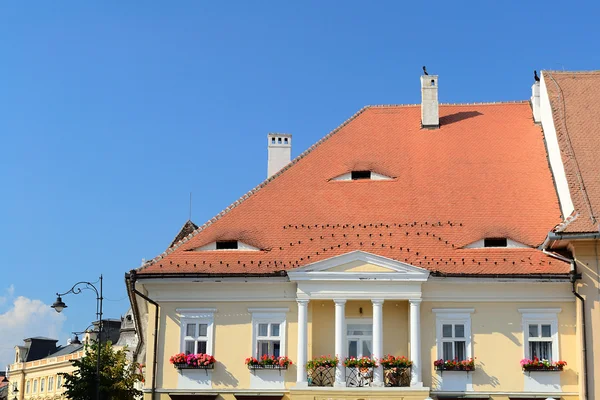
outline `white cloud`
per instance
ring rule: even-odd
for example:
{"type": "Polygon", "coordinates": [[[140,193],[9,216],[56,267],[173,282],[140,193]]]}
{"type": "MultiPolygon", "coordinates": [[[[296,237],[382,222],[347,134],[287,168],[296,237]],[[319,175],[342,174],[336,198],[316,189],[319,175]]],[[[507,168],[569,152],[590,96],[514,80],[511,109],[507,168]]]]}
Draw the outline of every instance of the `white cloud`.
{"type": "Polygon", "coordinates": [[[64,315],[56,313],[50,306],[37,299],[31,299],[21,296],[14,298],[14,286],[11,285],[0,298],[0,304],[5,303],[12,302],[12,306],[4,313],[0,315],[0,370],[4,370],[5,366],[14,361],[14,346],[23,344],[23,339],[28,337],[41,336],[49,337],[59,339],[63,324],[66,318],[64,315]]]}
{"type": "Polygon", "coordinates": [[[6,293],[4,296],[0,296],[0,305],[2,305],[4,304],[10,299],[14,296],[14,285],[12,284],[6,289],[6,293]]]}

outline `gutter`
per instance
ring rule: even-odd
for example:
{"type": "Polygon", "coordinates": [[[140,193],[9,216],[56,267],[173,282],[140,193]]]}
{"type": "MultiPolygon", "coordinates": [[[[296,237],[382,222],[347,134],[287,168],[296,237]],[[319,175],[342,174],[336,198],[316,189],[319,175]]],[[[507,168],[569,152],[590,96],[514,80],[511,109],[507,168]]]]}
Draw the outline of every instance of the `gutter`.
{"type": "Polygon", "coordinates": [[[572,285],[572,292],[575,297],[580,300],[582,317],[581,323],[582,335],[582,353],[583,359],[584,391],[583,398],[586,400],[588,399],[589,388],[587,347],[586,321],[586,317],[585,313],[586,309],[585,304],[585,300],[577,291],[577,280],[582,279],[582,274],[577,272],[576,263],[574,258],[569,258],[546,250],[552,240],[561,240],[564,238],[577,239],[600,238],[600,233],[570,234],[566,235],[549,232],[548,236],[544,242],[542,249],[543,253],[560,260],[570,263],[571,267],[569,274],[569,278],[572,285]]]}
{"type": "MultiPolygon", "coordinates": [[[[288,276],[285,270],[269,273],[258,273],[254,274],[242,273],[218,274],[210,273],[152,273],[137,275],[136,279],[152,279],[175,278],[245,278],[268,277],[279,277],[288,276]]],[[[130,274],[135,273],[132,270],[130,274]]]]}
{"type": "Polygon", "coordinates": [[[569,280],[569,274],[485,274],[463,273],[452,273],[448,274],[437,271],[432,271],[430,276],[439,277],[449,277],[472,278],[490,278],[503,279],[501,278],[510,279],[516,278],[525,279],[532,279],[555,280],[559,279],[562,280],[569,280]]]}
{"type": "MultiPolygon", "coordinates": [[[[151,299],[147,296],[140,292],[135,288],[135,284],[137,279],[137,275],[134,269],[128,274],[126,274],[126,280],[130,280],[129,281],[131,285],[131,290],[149,303],[153,304],[156,308],[155,313],[154,329],[153,350],[153,370],[151,388],[151,400],[154,400],[155,395],[156,391],[156,379],[158,362],[157,361],[158,332],[159,307],[158,303],[151,299]]],[[[137,310],[137,300],[136,303],[136,310],[134,311],[138,316],[139,320],[139,310],[137,310]]]]}
{"type": "Polygon", "coordinates": [[[142,334],[142,324],[138,307],[137,299],[133,291],[134,289],[130,278],[130,274],[126,272],[125,277],[125,281],[127,292],[130,302],[132,306],[132,311],[135,319],[136,333],[138,337],[138,342],[136,347],[133,353],[133,359],[138,362],[137,358],[144,342],[144,338],[142,334]]]}
{"type": "Polygon", "coordinates": [[[545,240],[541,246],[542,251],[548,248],[551,241],[564,240],[570,240],[593,239],[600,239],[600,232],[575,233],[557,233],[552,231],[548,233],[548,234],[545,240]]]}

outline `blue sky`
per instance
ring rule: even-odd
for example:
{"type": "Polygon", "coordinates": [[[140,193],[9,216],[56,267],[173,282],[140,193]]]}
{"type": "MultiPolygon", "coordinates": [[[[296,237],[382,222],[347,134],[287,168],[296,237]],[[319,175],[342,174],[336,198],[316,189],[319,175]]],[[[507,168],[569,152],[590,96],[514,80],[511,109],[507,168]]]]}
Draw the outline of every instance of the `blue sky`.
{"type": "Polygon", "coordinates": [[[533,69],[600,69],[598,3],[530,2],[264,1],[217,2],[199,1],[161,2],[157,1],[41,2],[34,3],[4,2],[0,6],[0,150],[0,177],[3,184],[0,199],[0,247],[2,254],[0,281],[0,365],[11,359],[12,349],[25,336],[56,334],[63,342],[71,331],[84,329],[94,317],[94,298],[91,293],[63,299],[71,305],[60,319],[45,312],[56,291],[66,291],[78,280],[96,280],[101,272],[105,277],[106,317],[119,317],[128,307],[123,274],[164,250],[188,217],[189,192],[193,193],[193,220],[200,225],[266,178],[266,133],[287,132],[294,134],[293,155],[297,155],[367,104],[418,103],[421,65],[439,76],[441,102],[470,102],[520,100],[529,98],[533,69]],[[15,310],[24,310],[21,320],[14,322],[15,310]]]}

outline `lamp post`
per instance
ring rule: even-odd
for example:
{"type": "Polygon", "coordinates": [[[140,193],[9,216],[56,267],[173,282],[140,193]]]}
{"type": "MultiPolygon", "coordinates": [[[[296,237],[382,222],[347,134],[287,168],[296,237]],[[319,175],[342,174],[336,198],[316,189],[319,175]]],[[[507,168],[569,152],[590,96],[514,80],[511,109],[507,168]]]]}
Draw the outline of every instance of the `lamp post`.
{"type": "Polygon", "coordinates": [[[96,372],[96,400],[100,400],[100,365],[102,341],[102,318],[103,296],[102,292],[103,288],[103,276],[100,274],[99,283],[99,290],[90,282],[83,281],[76,283],[69,291],[62,293],[56,293],[57,297],[56,301],[51,306],[58,313],[62,312],[68,306],[62,301],[62,296],[66,295],[70,293],[75,294],[79,294],[82,292],[82,288],[94,291],[96,294],[96,315],[99,321],[98,332],[98,342],[96,372]]]}
{"type": "Polygon", "coordinates": [[[12,399],[14,400],[18,400],[18,395],[19,391],[16,385],[16,381],[12,386],[12,393],[16,396],[12,399]]]}

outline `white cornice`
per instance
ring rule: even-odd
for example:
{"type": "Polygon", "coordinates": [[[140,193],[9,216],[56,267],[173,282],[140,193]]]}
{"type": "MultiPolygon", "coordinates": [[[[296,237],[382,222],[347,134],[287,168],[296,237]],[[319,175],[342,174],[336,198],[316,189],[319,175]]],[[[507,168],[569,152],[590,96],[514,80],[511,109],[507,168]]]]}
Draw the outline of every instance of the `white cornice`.
{"type": "Polygon", "coordinates": [[[248,312],[251,313],[285,313],[289,312],[289,308],[285,307],[286,308],[262,308],[258,307],[260,308],[248,308],[248,312]]]}
{"type": "Polygon", "coordinates": [[[445,313],[449,314],[454,313],[474,313],[476,309],[472,308],[434,308],[433,307],[432,312],[439,314],[443,314],[445,313]]]}
{"type": "Polygon", "coordinates": [[[517,310],[523,314],[557,314],[561,312],[563,310],[560,308],[522,308],[517,310]]]}

